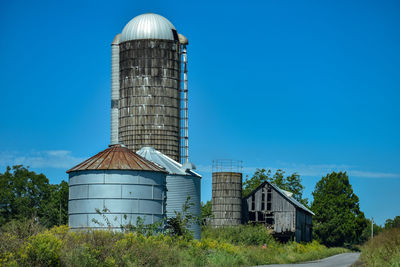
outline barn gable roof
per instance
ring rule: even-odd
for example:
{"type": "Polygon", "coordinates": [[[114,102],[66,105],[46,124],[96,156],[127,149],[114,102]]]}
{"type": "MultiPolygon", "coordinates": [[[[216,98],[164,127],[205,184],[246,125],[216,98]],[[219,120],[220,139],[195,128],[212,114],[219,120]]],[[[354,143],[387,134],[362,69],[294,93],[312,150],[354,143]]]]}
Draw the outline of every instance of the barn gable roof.
{"type": "Polygon", "coordinates": [[[271,186],[286,199],[290,202],[295,206],[305,211],[310,214],[315,215],[313,212],[298,201],[288,194],[289,192],[279,188],[279,187],[274,184],[267,181],[266,181],[260,185],[255,189],[248,195],[243,199],[247,199],[248,198],[256,192],[261,188],[264,187],[265,184],[269,184],[271,186]]]}

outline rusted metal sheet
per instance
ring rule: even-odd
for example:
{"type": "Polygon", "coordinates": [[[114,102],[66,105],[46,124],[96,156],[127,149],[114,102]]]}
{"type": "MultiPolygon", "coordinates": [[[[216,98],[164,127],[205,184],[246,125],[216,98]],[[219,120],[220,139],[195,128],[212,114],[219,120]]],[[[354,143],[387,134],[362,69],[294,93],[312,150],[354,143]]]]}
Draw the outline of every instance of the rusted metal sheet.
{"type": "Polygon", "coordinates": [[[119,145],[112,145],[108,148],[83,162],[79,164],[67,171],[67,173],[76,171],[91,170],[130,170],[147,171],[166,172],[164,169],[149,161],[127,148],[118,144],[119,145]]]}

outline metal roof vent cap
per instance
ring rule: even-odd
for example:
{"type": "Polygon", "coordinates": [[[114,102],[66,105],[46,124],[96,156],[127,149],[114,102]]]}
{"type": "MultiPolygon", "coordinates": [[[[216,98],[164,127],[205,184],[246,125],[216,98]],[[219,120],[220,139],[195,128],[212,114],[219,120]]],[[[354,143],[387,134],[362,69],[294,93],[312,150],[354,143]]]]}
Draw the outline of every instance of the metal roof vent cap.
{"type": "Polygon", "coordinates": [[[187,172],[191,170],[196,170],[196,167],[193,163],[189,162],[185,162],[182,167],[187,172]]]}
{"type": "Polygon", "coordinates": [[[178,34],[179,42],[184,45],[188,45],[189,44],[188,40],[184,35],[180,34],[178,34]]]}

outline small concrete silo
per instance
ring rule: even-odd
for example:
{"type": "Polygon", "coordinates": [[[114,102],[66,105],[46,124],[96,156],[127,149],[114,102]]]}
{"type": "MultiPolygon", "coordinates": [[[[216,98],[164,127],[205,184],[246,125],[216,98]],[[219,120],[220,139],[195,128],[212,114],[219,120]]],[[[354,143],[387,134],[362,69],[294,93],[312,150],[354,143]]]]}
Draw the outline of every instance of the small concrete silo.
{"type": "Polygon", "coordinates": [[[108,218],[110,224],[113,229],[119,229],[121,225],[125,225],[129,223],[135,224],[138,216],[142,217],[145,221],[145,224],[153,223],[165,217],[166,171],[155,164],[145,159],[123,146],[119,145],[111,145],[110,147],[67,171],[69,175],[69,226],[71,229],[104,228],[108,228],[107,221],[104,216],[108,218]],[[99,215],[95,209],[103,211],[105,207],[108,210],[99,215]]]}
{"type": "MultiPolygon", "coordinates": [[[[181,111],[187,120],[187,100],[181,109],[181,72],[182,68],[181,59],[182,54],[186,60],[186,46],[188,42],[186,38],[177,32],[173,24],[165,18],[159,15],[151,13],[147,13],[138,16],[129,21],[123,29],[120,35],[115,36],[112,46],[112,120],[111,124],[112,139],[111,143],[123,143],[131,150],[136,151],[145,146],[151,146],[178,162],[181,160],[181,111]],[[118,110],[119,115],[117,120],[115,115],[118,110]]],[[[187,88],[182,91],[187,98],[187,88]]],[[[182,127],[187,127],[187,123],[182,127]]],[[[183,146],[187,145],[186,141],[183,146]]]]}
{"type": "Polygon", "coordinates": [[[211,226],[215,227],[232,226],[241,224],[242,206],[242,173],[240,172],[241,168],[241,161],[223,160],[218,160],[213,162],[212,185],[212,211],[213,217],[211,220],[211,226]]]}
{"type": "MultiPolygon", "coordinates": [[[[185,167],[193,164],[183,165],[174,160],[151,147],[144,147],[137,152],[137,154],[158,165],[166,169],[168,173],[166,178],[167,194],[166,213],[167,217],[174,217],[176,212],[182,211],[182,206],[186,201],[188,196],[190,196],[190,202],[193,204],[188,211],[195,216],[200,216],[201,214],[200,194],[201,190],[201,184],[200,182],[201,176],[193,171],[185,167]]],[[[193,231],[195,239],[200,239],[201,235],[201,230],[199,224],[190,225],[190,230],[193,231]]]]}

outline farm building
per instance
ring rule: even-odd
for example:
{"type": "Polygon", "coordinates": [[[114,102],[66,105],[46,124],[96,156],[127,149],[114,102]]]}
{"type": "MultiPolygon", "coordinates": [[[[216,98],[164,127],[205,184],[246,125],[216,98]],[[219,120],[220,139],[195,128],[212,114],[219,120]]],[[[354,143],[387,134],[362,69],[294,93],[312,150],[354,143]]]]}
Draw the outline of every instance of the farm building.
{"type": "Polygon", "coordinates": [[[293,194],[279,188],[275,185],[266,181],[259,186],[243,199],[242,213],[243,222],[263,223],[268,227],[273,230],[275,234],[289,238],[294,237],[297,242],[305,241],[306,242],[312,241],[312,215],[315,214],[292,197],[293,194]]]}

